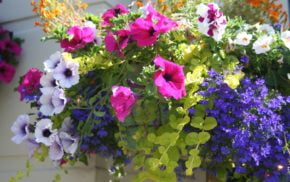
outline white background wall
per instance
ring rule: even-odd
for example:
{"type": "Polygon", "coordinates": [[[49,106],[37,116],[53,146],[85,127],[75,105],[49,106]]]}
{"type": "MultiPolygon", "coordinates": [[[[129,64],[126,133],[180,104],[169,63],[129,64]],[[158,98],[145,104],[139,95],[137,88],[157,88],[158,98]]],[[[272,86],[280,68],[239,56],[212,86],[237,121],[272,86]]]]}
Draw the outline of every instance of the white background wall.
{"type": "MultiPolygon", "coordinates": [[[[19,66],[17,68],[17,72],[12,83],[8,85],[0,84],[0,182],[4,182],[8,180],[9,177],[14,175],[18,169],[24,169],[27,157],[27,153],[25,145],[15,145],[10,140],[12,136],[10,129],[12,124],[18,115],[29,111],[29,107],[26,104],[19,102],[19,95],[12,90],[17,86],[18,78],[26,72],[29,68],[34,67],[42,69],[42,62],[51,54],[58,50],[59,46],[52,42],[41,43],[40,39],[43,35],[39,27],[33,27],[33,22],[37,20],[37,18],[31,11],[30,0],[1,0],[3,1],[0,5],[0,24],[4,24],[4,27],[14,32],[15,36],[25,39],[23,46],[23,53],[21,57],[19,66]]],[[[92,158],[90,166],[86,167],[81,165],[70,169],[69,171],[69,175],[62,175],[62,182],[95,182],[93,181],[105,182],[110,181],[105,168],[109,166],[105,160],[98,158],[93,160],[92,158]]],[[[33,163],[33,168],[31,176],[23,181],[25,182],[51,182],[54,175],[57,171],[49,161],[45,163],[33,163]]],[[[93,13],[100,13],[104,11],[109,7],[116,3],[127,3],[131,0],[84,0],[91,6],[87,9],[93,13]]],[[[197,181],[202,181],[204,178],[204,174],[200,173],[197,177],[197,181]]],[[[288,0],[282,0],[287,7],[288,0]]],[[[128,178],[127,178],[122,181],[128,181],[128,178]]]]}

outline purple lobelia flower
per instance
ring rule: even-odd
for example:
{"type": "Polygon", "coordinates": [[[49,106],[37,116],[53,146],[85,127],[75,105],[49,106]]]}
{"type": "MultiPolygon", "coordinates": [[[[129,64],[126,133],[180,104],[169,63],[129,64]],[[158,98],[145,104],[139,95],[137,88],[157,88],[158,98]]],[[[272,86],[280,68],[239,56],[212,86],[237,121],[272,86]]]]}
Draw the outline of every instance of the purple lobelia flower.
{"type": "Polygon", "coordinates": [[[12,124],[11,130],[14,134],[14,138],[13,136],[11,140],[15,143],[18,144],[19,144],[23,141],[28,138],[29,132],[29,120],[30,120],[28,115],[20,115],[16,120],[13,125],[12,124]]]}

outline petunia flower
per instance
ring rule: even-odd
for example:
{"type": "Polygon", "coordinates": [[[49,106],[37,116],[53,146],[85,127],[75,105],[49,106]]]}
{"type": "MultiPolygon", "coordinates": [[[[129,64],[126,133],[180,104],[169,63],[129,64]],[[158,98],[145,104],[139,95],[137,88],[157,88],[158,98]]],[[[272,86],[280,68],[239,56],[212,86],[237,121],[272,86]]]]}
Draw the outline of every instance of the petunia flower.
{"type": "Polygon", "coordinates": [[[42,88],[41,90],[42,94],[39,101],[41,105],[40,107],[40,111],[43,115],[47,116],[51,116],[54,114],[58,114],[62,112],[66,104],[67,100],[62,89],[58,88],[42,88]]]}
{"type": "Polygon", "coordinates": [[[137,41],[137,45],[140,47],[145,46],[149,46],[154,44],[161,33],[165,33],[168,32],[174,28],[177,27],[177,23],[154,10],[152,6],[148,6],[147,11],[149,12],[148,13],[147,17],[143,18],[137,18],[130,26],[130,28],[132,39],[137,41]]]}
{"type": "Polygon", "coordinates": [[[253,48],[256,54],[262,54],[267,52],[271,50],[271,47],[270,46],[273,41],[272,37],[265,35],[262,36],[256,40],[253,44],[253,48]]]}
{"type": "Polygon", "coordinates": [[[281,33],[281,38],[287,48],[290,49],[290,31],[285,31],[281,33]]]}
{"type": "Polygon", "coordinates": [[[74,154],[76,151],[78,147],[79,141],[79,137],[75,136],[71,136],[71,135],[65,132],[60,132],[59,134],[61,141],[61,143],[63,146],[64,151],[69,154],[74,155],[74,154]]]}
{"type": "Polygon", "coordinates": [[[111,32],[109,32],[106,36],[104,40],[106,48],[107,51],[113,53],[113,52],[117,52],[120,57],[124,56],[123,55],[123,49],[126,48],[130,39],[130,31],[128,30],[123,29],[118,31],[117,31],[115,35],[111,32]],[[115,37],[116,35],[116,39],[115,37]]]}
{"type": "Polygon", "coordinates": [[[257,31],[260,32],[261,32],[267,35],[274,35],[275,34],[275,30],[274,29],[271,25],[267,24],[263,24],[261,25],[257,25],[257,31]]]}
{"type": "Polygon", "coordinates": [[[155,66],[159,69],[155,72],[154,77],[154,82],[158,89],[159,93],[163,96],[167,98],[171,98],[172,97],[177,100],[182,98],[182,97],[186,96],[185,83],[185,78],[183,70],[183,66],[174,63],[164,59],[162,57],[158,56],[157,56],[154,61],[155,66]]]}
{"type": "Polygon", "coordinates": [[[3,81],[5,83],[9,83],[11,82],[13,78],[15,73],[15,69],[14,66],[11,65],[6,63],[3,61],[1,61],[0,64],[0,81],[3,81]]]}
{"type": "Polygon", "coordinates": [[[205,35],[211,37],[217,41],[219,41],[221,40],[223,35],[225,32],[226,25],[227,23],[226,18],[223,14],[219,9],[218,5],[214,3],[210,3],[207,5],[201,4],[197,6],[197,12],[195,12],[199,15],[198,22],[198,30],[205,35]]]}
{"type": "Polygon", "coordinates": [[[47,146],[51,146],[53,143],[55,139],[54,135],[58,135],[57,134],[56,130],[53,130],[52,127],[53,124],[51,120],[49,119],[42,119],[36,123],[35,132],[35,141],[38,143],[42,143],[46,145],[47,146]]]}
{"type": "Polygon", "coordinates": [[[242,32],[240,33],[239,33],[234,41],[235,44],[240,45],[247,46],[250,42],[252,38],[252,35],[251,35],[246,32],[242,32]]]}
{"type": "Polygon", "coordinates": [[[13,136],[11,140],[15,143],[18,144],[19,144],[23,141],[27,139],[29,135],[29,122],[30,120],[28,115],[20,115],[16,120],[13,125],[12,124],[11,130],[14,134],[14,138],[13,136]]]}
{"type": "Polygon", "coordinates": [[[44,62],[44,70],[47,72],[53,72],[54,70],[61,61],[63,58],[61,52],[58,51],[56,52],[49,57],[50,58],[45,61],[44,62]]]}
{"type": "Polygon", "coordinates": [[[52,142],[49,148],[49,155],[50,159],[54,161],[58,161],[61,160],[64,155],[64,152],[63,147],[60,140],[59,136],[56,134],[54,135],[52,135],[52,142]]]}
{"type": "Polygon", "coordinates": [[[112,95],[110,98],[111,105],[114,110],[119,121],[123,122],[125,119],[130,113],[133,107],[137,100],[136,96],[134,94],[130,88],[122,86],[113,86],[112,89],[112,95]]]}
{"type": "Polygon", "coordinates": [[[73,52],[76,50],[84,48],[87,44],[92,43],[93,43],[96,37],[96,29],[91,27],[84,27],[74,26],[70,28],[69,28],[67,32],[71,37],[70,39],[65,39],[61,40],[61,48],[64,48],[64,51],[67,52],[73,52]]]}
{"type": "Polygon", "coordinates": [[[57,86],[58,84],[58,83],[53,76],[53,73],[47,73],[43,75],[42,76],[40,79],[40,85],[44,88],[53,88],[57,86]]]}
{"type": "Polygon", "coordinates": [[[64,88],[69,88],[78,83],[80,78],[80,77],[78,72],[79,66],[78,62],[76,62],[69,60],[62,60],[55,69],[53,73],[53,77],[57,80],[60,86],[64,88]]]}
{"type": "Polygon", "coordinates": [[[38,96],[40,91],[40,79],[43,73],[39,70],[36,68],[31,68],[22,78],[21,84],[18,86],[17,90],[20,94],[20,100],[24,100],[22,99],[29,100],[34,100],[36,95],[37,96],[38,96]]]}
{"type": "Polygon", "coordinates": [[[111,21],[110,20],[115,17],[118,17],[120,15],[125,14],[129,12],[125,6],[121,4],[117,4],[114,8],[110,9],[107,10],[102,16],[103,21],[101,23],[102,26],[111,26],[113,25],[111,21]]]}
{"type": "Polygon", "coordinates": [[[28,150],[28,154],[29,158],[32,158],[35,151],[40,147],[39,142],[38,144],[35,140],[35,138],[28,138],[26,141],[27,148],[28,150]]]}

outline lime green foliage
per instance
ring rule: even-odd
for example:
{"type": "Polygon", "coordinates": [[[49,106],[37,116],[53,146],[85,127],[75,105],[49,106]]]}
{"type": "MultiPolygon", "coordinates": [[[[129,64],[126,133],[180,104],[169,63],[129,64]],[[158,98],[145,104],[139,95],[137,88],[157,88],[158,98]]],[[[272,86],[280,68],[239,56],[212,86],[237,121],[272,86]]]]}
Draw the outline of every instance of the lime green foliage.
{"type": "Polygon", "coordinates": [[[24,178],[29,176],[32,168],[32,166],[29,160],[27,160],[26,163],[26,167],[25,171],[20,171],[22,170],[17,171],[16,175],[14,177],[10,177],[8,181],[9,182],[18,182],[24,179],[24,178]]]}

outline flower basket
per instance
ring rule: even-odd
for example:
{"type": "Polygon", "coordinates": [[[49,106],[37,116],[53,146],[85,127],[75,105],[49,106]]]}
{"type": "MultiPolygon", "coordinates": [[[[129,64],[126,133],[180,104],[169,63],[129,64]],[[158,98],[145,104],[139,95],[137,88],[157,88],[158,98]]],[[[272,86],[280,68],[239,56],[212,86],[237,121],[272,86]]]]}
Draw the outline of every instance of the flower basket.
{"type": "Polygon", "coordinates": [[[140,1],[127,7],[119,3],[99,16],[83,12],[86,6],[80,1],[41,1],[33,2],[34,10],[40,17],[42,21],[35,23],[43,28],[46,33],[44,40],[52,39],[60,43],[62,50],[51,55],[44,63],[44,72],[33,68],[28,71],[21,81],[19,87],[24,87],[25,92],[20,92],[22,101],[29,103],[36,112],[19,116],[11,128],[14,135],[12,141],[16,143],[28,142],[30,156],[42,160],[49,158],[60,166],[73,165],[78,162],[87,164],[91,156],[96,154],[113,159],[113,167],[109,170],[113,177],[119,178],[126,174],[124,167],[131,162],[137,174],[132,180],[137,182],[146,181],[166,182],[177,181],[187,176],[193,176],[197,169],[207,170],[207,181],[225,181],[229,180],[252,181],[276,181],[289,179],[289,152],[288,143],[289,139],[290,47],[290,32],[277,30],[268,24],[261,24],[250,25],[240,18],[227,18],[215,3],[197,5],[190,1],[168,13],[162,14],[150,3],[140,8],[140,1]],[[31,119],[31,114],[37,119],[31,119]]]}

